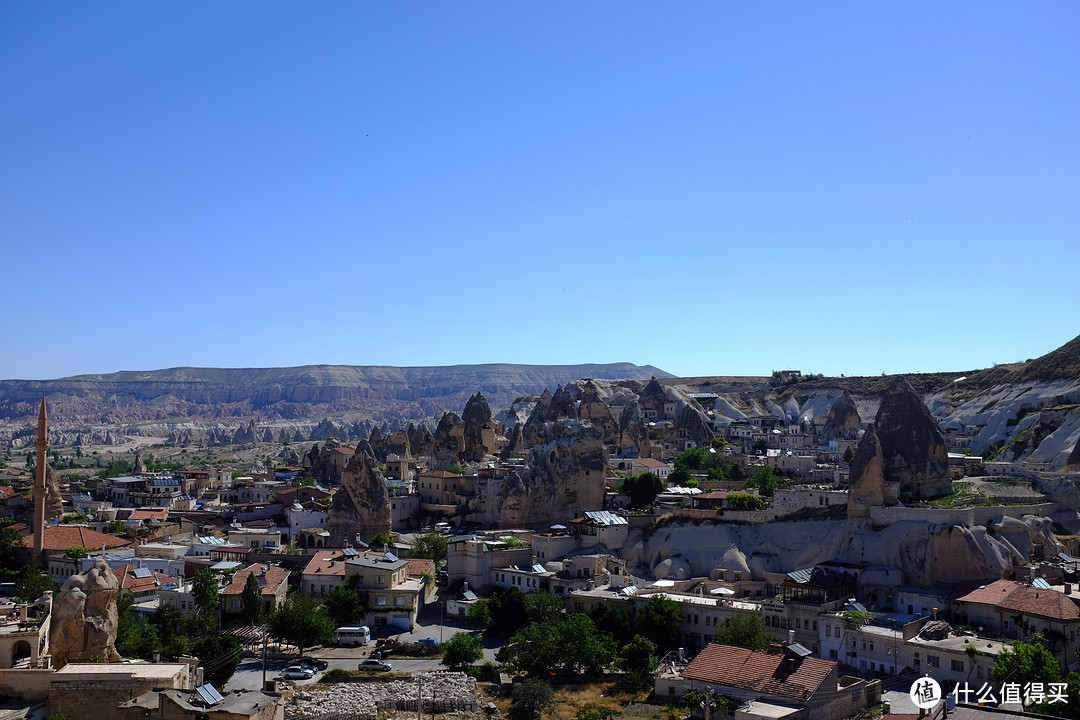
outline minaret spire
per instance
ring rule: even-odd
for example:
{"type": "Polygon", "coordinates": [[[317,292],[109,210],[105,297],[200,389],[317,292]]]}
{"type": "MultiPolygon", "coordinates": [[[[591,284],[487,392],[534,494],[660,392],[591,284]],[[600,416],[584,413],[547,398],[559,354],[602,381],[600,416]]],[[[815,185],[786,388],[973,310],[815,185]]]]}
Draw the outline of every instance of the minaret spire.
{"type": "Polygon", "coordinates": [[[33,554],[35,562],[44,563],[43,543],[44,539],[45,521],[46,471],[48,442],[47,437],[47,413],[44,393],[43,393],[39,412],[37,437],[35,441],[35,448],[37,455],[35,481],[33,490],[34,508],[34,539],[33,554]]]}

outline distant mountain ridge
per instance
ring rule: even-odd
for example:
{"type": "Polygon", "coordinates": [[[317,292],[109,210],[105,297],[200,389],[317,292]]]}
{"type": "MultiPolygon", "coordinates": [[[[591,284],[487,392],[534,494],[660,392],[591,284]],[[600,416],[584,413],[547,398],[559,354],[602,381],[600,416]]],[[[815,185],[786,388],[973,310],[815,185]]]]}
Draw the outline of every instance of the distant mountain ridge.
{"type": "Polygon", "coordinates": [[[584,377],[603,379],[639,379],[674,377],[659,368],[626,363],[560,365],[490,364],[419,367],[318,365],[283,368],[206,368],[180,367],[158,370],[82,375],[52,380],[0,380],[0,422],[19,422],[34,415],[42,394],[48,398],[50,417],[57,424],[81,425],[126,424],[196,420],[225,421],[253,417],[266,421],[320,417],[345,414],[374,421],[415,420],[439,416],[444,410],[460,411],[469,396],[481,390],[495,408],[508,405],[519,396],[538,393],[584,377]]]}

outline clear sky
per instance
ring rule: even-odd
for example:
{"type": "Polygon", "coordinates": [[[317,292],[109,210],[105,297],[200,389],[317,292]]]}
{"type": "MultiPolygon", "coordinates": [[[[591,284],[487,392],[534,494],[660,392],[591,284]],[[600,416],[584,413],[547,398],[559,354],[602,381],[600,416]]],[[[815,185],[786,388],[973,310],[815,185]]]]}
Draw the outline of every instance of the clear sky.
{"type": "Polygon", "coordinates": [[[765,374],[782,367],[837,374],[971,369],[1038,356],[1080,334],[1080,2],[936,2],[413,2],[35,3],[0,0],[0,299],[5,339],[0,355],[0,378],[37,378],[178,366],[257,367],[322,363],[416,365],[498,362],[545,364],[630,361],[680,374],[765,374]]]}

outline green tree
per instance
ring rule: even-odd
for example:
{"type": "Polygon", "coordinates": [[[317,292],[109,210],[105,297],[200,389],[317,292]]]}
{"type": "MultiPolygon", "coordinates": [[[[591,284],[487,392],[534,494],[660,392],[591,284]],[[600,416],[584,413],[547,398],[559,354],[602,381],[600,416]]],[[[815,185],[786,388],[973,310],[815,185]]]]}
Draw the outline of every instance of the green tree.
{"type": "Polygon", "coordinates": [[[335,638],[335,626],[325,607],[310,596],[297,595],[288,598],[282,607],[271,615],[269,625],[271,637],[296,645],[302,655],[304,647],[329,643],[335,638]]]}
{"type": "Polygon", "coordinates": [[[763,650],[776,640],[760,612],[736,612],[717,625],[713,638],[713,642],[720,644],[740,647],[755,650],[763,650]]]}
{"type": "Polygon", "coordinates": [[[107,524],[105,530],[109,534],[118,535],[122,535],[126,533],[129,526],[124,520],[114,519],[107,524]]]}
{"type": "Polygon", "coordinates": [[[766,503],[763,499],[757,496],[746,493],[731,493],[726,496],[725,501],[728,509],[735,511],[748,510],[758,510],[764,508],[766,503]]]}
{"type": "Polygon", "coordinates": [[[489,597],[492,616],[492,630],[502,633],[512,634],[525,625],[529,619],[525,607],[525,596],[517,587],[512,587],[493,594],[489,597]]]}
{"type": "Polygon", "coordinates": [[[594,703],[585,703],[575,712],[575,720],[612,720],[615,716],[622,715],[619,710],[611,706],[594,703]]]}
{"type": "Polygon", "coordinates": [[[470,622],[483,628],[487,628],[493,621],[492,602],[489,598],[481,598],[468,607],[467,617],[470,622]]]}
{"type": "Polygon", "coordinates": [[[243,613],[244,619],[248,625],[256,625],[261,622],[263,615],[263,608],[262,589],[253,571],[248,576],[241,596],[243,613]]]}
{"type": "Polygon", "coordinates": [[[195,614],[204,625],[208,627],[209,632],[215,632],[217,628],[220,606],[220,600],[218,582],[212,571],[205,567],[196,572],[192,582],[192,592],[195,608],[195,614]]]}
{"type": "Polygon", "coordinates": [[[550,709],[554,704],[554,693],[550,685],[538,679],[530,678],[519,684],[515,685],[512,692],[512,700],[508,712],[508,720],[538,720],[544,712],[550,709]]]}
{"type": "Polygon", "coordinates": [[[1080,717],[1080,674],[1073,672],[1063,679],[1060,665],[1046,645],[1044,636],[1038,633],[1030,635],[1025,641],[1014,642],[1010,647],[1002,649],[997,656],[990,675],[999,687],[1007,681],[1027,688],[1029,683],[1043,683],[1044,689],[1049,690],[1049,683],[1066,683],[1068,701],[1064,703],[1041,702],[1026,706],[1025,710],[1038,713],[1075,718],[1080,717]]]}
{"type": "Polygon", "coordinates": [[[218,634],[208,634],[199,638],[192,643],[191,650],[195,657],[198,657],[204,670],[204,681],[221,689],[235,672],[242,660],[243,654],[243,646],[239,639],[234,636],[218,634]]]}
{"type": "Polygon", "coordinates": [[[122,657],[150,659],[154,650],[159,648],[160,644],[155,628],[141,618],[136,618],[133,608],[134,604],[134,595],[130,593],[122,593],[117,599],[118,620],[117,633],[115,643],[116,650],[122,657]]]}
{"type": "Polygon", "coordinates": [[[499,650],[496,658],[511,668],[535,676],[554,671],[566,674],[581,672],[597,675],[615,662],[615,646],[609,635],[598,632],[588,616],[580,613],[571,613],[554,622],[539,622],[526,625],[511,637],[510,641],[499,650]]]}
{"type": "Polygon", "coordinates": [[[669,650],[675,647],[681,622],[681,615],[679,603],[666,597],[662,594],[652,594],[645,602],[637,612],[636,621],[636,631],[651,641],[660,649],[669,650]]]}
{"type": "Polygon", "coordinates": [[[368,545],[372,548],[390,547],[393,544],[391,538],[384,534],[380,533],[368,539],[368,545]]]}
{"type": "Polygon", "coordinates": [[[629,613],[624,608],[611,606],[601,602],[588,615],[598,630],[611,636],[615,641],[622,642],[632,635],[631,629],[632,625],[629,613]]]}
{"type": "Polygon", "coordinates": [[[16,597],[23,602],[33,602],[44,595],[44,591],[59,591],[59,585],[37,565],[26,565],[19,570],[16,580],[16,597]]]}
{"type": "Polygon", "coordinates": [[[653,473],[646,472],[640,475],[626,478],[622,484],[621,491],[628,496],[632,508],[643,508],[652,504],[659,493],[663,491],[664,487],[663,481],[653,473]]]}
{"type": "Polygon", "coordinates": [[[846,449],[842,456],[845,463],[850,465],[854,457],[854,452],[850,444],[846,449]]]}
{"type": "Polygon", "coordinates": [[[11,570],[15,570],[21,567],[24,563],[23,559],[26,554],[25,545],[19,532],[11,527],[0,528],[0,568],[11,570]]]}
{"type": "Polygon", "coordinates": [[[528,622],[556,622],[562,617],[565,606],[563,598],[545,591],[540,591],[523,596],[524,606],[528,622]]]}
{"type": "Polygon", "coordinates": [[[83,546],[73,546],[65,549],[64,552],[67,557],[71,559],[76,560],[87,557],[93,550],[90,548],[83,546]]]}
{"type": "Polygon", "coordinates": [[[346,587],[336,587],[324,597],[323,602],[329,615],[338,626],[346,626],[366,615],[366,606],[367,602],[366,593],[346,587]]]}
{"type": "Polygon", "coordinates": [[[461,671],[483,658],[483,645],[480,638],[468,633],[456,633],[444,646],[443,651],[442,664],[453,670],[461,671]]]}
{"type": "Polygon", "coordinates": [[[749,488],[757,488],[760,494],[771,498],[779,484],[779,478],[776,476],[771,467],[766,465],[759,468],[753,477],[745,481],[744,487],[749,488]]]}
{"type": "Polygon", "coordinates": [[[651,688],[653,684],[658,662],[656,645],[646,638],[640,635],[635,635],[632,641],[624,646],[620,651],[619,666],[627,674],[630,685],[639,689],[651,688]]]}
{"type": "Polygon", "coordinates": [[[448,538],[444,535],[437,533],[426,533],[415,538],[410,555],[415,558],[424,558],[433,560],[438,567],[447,560],[448,549],[448,538]]]}
{"type": "Polygon", "coordinates": [[[179,609],[170,604],[162,604],[154,611],[149,623],[154,627],[159,643],[159,649],[163,657],[173,659],[187,653],[188,641],[186,629],[185,616],[179,609]]]}
{"type": "Polygon", "coordinates": [[[68,524],[85,523],[89,521],[89,517],[82,513],[74,513],[70,514],[62,515],[61,522],[63,524],[68,524]]]}

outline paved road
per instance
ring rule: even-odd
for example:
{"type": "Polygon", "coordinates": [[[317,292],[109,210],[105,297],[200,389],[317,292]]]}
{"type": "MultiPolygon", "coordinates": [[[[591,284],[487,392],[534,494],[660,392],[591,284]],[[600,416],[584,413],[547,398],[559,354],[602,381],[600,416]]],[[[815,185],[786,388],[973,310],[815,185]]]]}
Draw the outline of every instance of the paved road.
{"type": "MultiPolygon", "coordinates": [[[[445,642],[459,632],[469,632],[474,628],[456,619],[440,619],[438,603],[432,603],[422,612],[414,630],[397,634],[400,641],[414,642],[422,638],[435,638],[445,642]]],[[[305,654],[328,662],[328,669],[338,668],[356,670],[360,661],[370,656],[375,650],[374,641],[365,647],[347,648],[332,646],[317,648],[309,648],[305,654]]],[[[241,689],[256,690],[262,688],[263,672],[261,657],[244,659],[237,671],[226,685],[227,690],[241,689]]],[[[419,673],[445,669],[439,658],[397,658],[390,659],[394,672],[419,673]]],[[[279,656],[268,658],[265,677],[269,680],[277,678],[288,663],[288,658],[279,656]]],[[[489,661],[494,662],[500,643],[484,637],[484,657],[481,662],[489,661]]],[[[321,673],[317,673],[312,680],[293,680],[297,685],[309,684],[319,680],[321,673]]]]}

